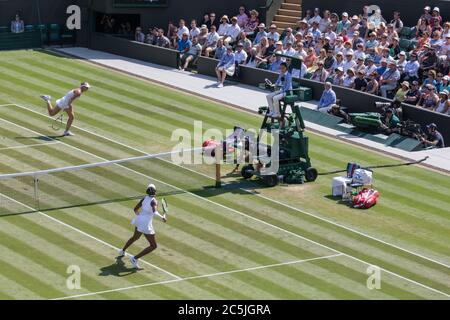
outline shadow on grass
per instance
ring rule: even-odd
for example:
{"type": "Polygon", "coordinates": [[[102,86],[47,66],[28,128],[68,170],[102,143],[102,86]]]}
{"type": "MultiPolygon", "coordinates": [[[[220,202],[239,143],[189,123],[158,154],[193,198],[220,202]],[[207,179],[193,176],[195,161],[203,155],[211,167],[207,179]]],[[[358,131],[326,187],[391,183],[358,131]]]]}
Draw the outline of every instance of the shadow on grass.
{"type": "Polygon", "coordinates": [[[126,266],[121,257],[118,257],[114,263],[108,266],[107,266],[100,268],[100,271],[99,276],[109,276],[122,277],[130,275],[136,273],[138,270],[135,268],[130,268],[126,266]]]}

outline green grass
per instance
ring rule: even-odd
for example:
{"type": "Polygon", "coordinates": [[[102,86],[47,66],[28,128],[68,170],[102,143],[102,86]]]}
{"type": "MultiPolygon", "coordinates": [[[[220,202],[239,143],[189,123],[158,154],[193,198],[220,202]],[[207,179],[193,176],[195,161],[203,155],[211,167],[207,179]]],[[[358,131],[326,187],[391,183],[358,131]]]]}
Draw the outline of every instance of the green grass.
{"type": "MultiPolygon", "coordinates": [[[[117,166],[43,176],[39,180],[41,212],[34,212],[33,178],[0,181],[0,193],[16,199],[19,203],[11,201],[0,194],[0,299],[47,299],[99,292],[79,298],[102,299],[444,299],[450,295],[450,198],[450,180],[448,176],[417,166],[380,169],[374,172],[375,186],[382,194],[378,205],[366,211],[352,209],[329,197],[332,176],[320,176],[316,182],[295,186],[266,188],[255,181],[246,182],[234,177],[225,178],[226,187],[213,190],[213,167],[205,165],[176,166],[166,159],[155,159],[117,166]],[[144,270],[135,273],[126,260],[116,264],[114,247],[121,247],[131,233],[132,208],[150,180],[155,182],[160,193],[168,199],[172,213],[167,224],[155,222],[159,247],[144,260],[172,274],[143,263],[144,270]],[[383,267],[381,290],[369,290],[366,286],[368,264],[383,267]],[[69,290],[66,285],[68,265],[79,265],[82,271],[81,290],[69,290]],[[183,278],[178,281],[171,274],[183,278]]],[[[35,51],[0,52],[0,105],[12,104],[0,107],[0,174],[47,169],[117,159],[170,150],[177,142],[170,140],[173,129],[184,129],[192,133],[194,121],[202,121],[204,130],[214,128],[224,131],[238,125],[248,128],[259,128],[261,117],[75,60],[35,51]],[[57,98],[83,80],[91,82],[93,88],[76,103],[75,137],[49,139],[44,137],[55,135],[39,95],[45,93],[57,98]]],[[[309,133],[312,163],[320,172],[343,169],[349,161],[373,165],[399,162],[383,155],[309,133]]],[[[141,239],[129,252],[136,253],[146,245],[141,239]]]]}

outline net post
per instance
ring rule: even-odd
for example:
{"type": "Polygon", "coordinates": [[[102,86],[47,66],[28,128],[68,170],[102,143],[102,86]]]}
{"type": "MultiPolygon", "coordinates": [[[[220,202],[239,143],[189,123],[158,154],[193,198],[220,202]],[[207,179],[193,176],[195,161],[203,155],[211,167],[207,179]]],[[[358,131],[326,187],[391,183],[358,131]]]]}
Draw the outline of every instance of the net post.
{"type": "Polygon", "coordinates": [[[34,181],[34,189],[35,205],[37,210],[40,210],[39,195],[39,182],[38,175],[35,173],[33,177],[34,181]]]}
{"type": "Polygon", "coordinates": [[[221,157],[222,151],[220,146],[217,146],[215,149],[215,157],[216,161],[215,166],[215,187],[217,188],[221,188],[221,166],[220,164],[222,156],[221,157]]]}

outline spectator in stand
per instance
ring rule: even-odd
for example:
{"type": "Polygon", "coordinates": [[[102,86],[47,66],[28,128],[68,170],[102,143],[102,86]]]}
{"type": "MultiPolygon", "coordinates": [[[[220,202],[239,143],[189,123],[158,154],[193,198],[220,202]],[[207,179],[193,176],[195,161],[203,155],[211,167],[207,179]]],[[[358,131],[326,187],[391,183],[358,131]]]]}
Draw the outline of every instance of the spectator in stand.
{"type": "Polygon", "coordinates": [[[186,32],[182,34],[182,38],[178,41],[177,46],[177,50],[178,50],[180,54],[179,58],[181,62],[180,64],[179,62],[179,67],[181,70],[184,61],[183,59],[184,55],[187,55],[192,46],[192,42],[189,39],[189,34],[190,33],[186,32]]]}
{"type": "Polygon", "coordinates": [[[334,75],[332,78],[332,84],[336,86],[343,86],[344,76],[344,72],[342,67],[337,67],[334,71],[334,75]]]}
{"type": "Polygon", "coordinates": [[[168,26],[167,37],[171,42],[171,46],[176,47],[176,46],[178,39],[177,33],[178,29],[175,24],[171,21],[170,20],[168,26]]]}
{"type": "Polygon", "coordinates": [[[365,79],[364,72],[363,70],[359,70],[358,72],[357,70],[357,76],[354,81],[354,89],[359,91],[363,91],[366,89],[367,85],[367,80],[365,79]]]}
{"type": "Polygon", "coordinates": [[[327,56],[324,61],[324,68],[330,73],[334,64],[336,60],[334,56],[334,50],[330,48],[330,49],[327,50],[327,56]]]}
{"type": "Polygon", "coordinates": [[[303,57],[300,56],[296,58],[299,59],[300,67],[301,65],[300,69],[292,69],[292,76],[296,78],[303,79],[307,72],[307,68],[306,66],[303,62],[303,57]]]}
{"type": "Polygon", "coordinates": [[[366,89],[362,91],[364,91],[367,93],[376,95],[378,94],[379,84],[377,78],[378,80],[379,74],[375,70],[370,76],[367,85],[366,89]]]}
{"type": "Polygon", "coordinates": [[[354,34],[355,32],[359,31],[360,25],[360,20],[358,16],[356,15],[355,15],[351,18],[351,22],[350,25],[347,30],[347,34],[351,40],[352,38],[353,40],[354,34]]]}
{"type": "Polygon", "coordinates": [[[424,88],[427,84],[431,84],[435,89],[437,84],[436,79],[436,71],[434,70],[429,70],[427,78],[426,77],[423,81],[423,86],[424,88]]]}
{"type": "Polygon", "coordinates": [[[366,56],[364,46],[364,44],[363,43],[359,43],[357,46],[355,51],[354,52],[354,59],[358,59],[357,60],[361,58],[364,62],[366,58],[366,56]]]}
{"type": "Polygon", "coordinates": [[[224,37],[224,42],[226,45],[231,44],[231,45],[235,43],[241,31],[240,26],[239,28],[237,17],[232,17],[231,22],[224,37]]]}
{"type": "Polygon", "coordinates": [[[355,76],[355,72],[353,68],[349,68],[346,73],[346,75],[343,80],[343,86],[347,88],[354,88],[354,83],[356,78],[355,76]]]}
{"type": "Polygon", "coordinates": [[[226,79],[227,74],[229,76],[233,76],[235,72],[235,60],[233,50],[231,46],[227,46],[226,52],[222,57],[216,68],[216,72],[218,80],[218,84],[217,87],[219,88],[223,88],[225,79],[226,79]]]}
{"type": "Polygon", "coordinates": [[[319,8],[315,8],[313,14],[313,16],[309,19],[307,21],[309,25],[312,25],[315,21],[318,25],[319,24],[322,18],[320,15],[320,10],[319,8]]]}
{"type": "Polygon", "coordinates": [[[410,82],[418,80],[419,77],[418,74],[420,66],[418,61],[417,60],[417,54],[413,52],[410,56],[410,60],[405,64],[403,74],[402,72],[401,81],[405,80],[410,82]]]}
{"type": "Polygon", "coordinates": [[[143,43],[145,42],[145,38],[146,38],[144,33],[142,31],[141,27],[137,27],[135,31],[135,41],[143,43]]]}
{"type": "Polygon", "coordinates": [[[297,22],[297,26],[296,31],[297,34],[301,34],[303,38],[304,37],[305,37],[308,32],[308,24],[305,20],[301,20],[297,22]]]}
{"type": "Polygon", "coordinates": [[[337,24],[336,32],[339,33],[341,33],[345,28],[345,30],[349,28],[351,24],[350,20],[348,18],[348,13],[343,11],[341,21],[340,20],[337,24]]]}
{"type": "Polygon", "coordinates": [[[221,19],[221,23],[217,32],[218,32],[219,36],[223,37],[222,38],[226,36],[229,26],[230,26],[228,17],[227,15],[223,15],[221,19]]]}
{"type": "Polygon", "coordinates": [[[436,74],[436,84],[435,86],[437,94],[445,89],[443,80],[443,76],[442,72],[439,72],[439,70],[436,74]]]}
{"type": "Polygon", "coordinates": [[[241,29],[245,29],[244,28],[247,23],[249,19],[248,15],[247,15],[245,6],[240,6],[238,15],[236,16],[237,20],[237,24],[241,29]]]}
{"type": "Polygon", "coordinates": [[[268,39],[272,39],[275,41],[273,42],[278,42],[280,38],[280,34],[277,31],[277,26],[274,24],[272,24],[269,28],[269,34],[268,32],[267,37],[268,39]]]}
{"type": "Polygon", "coordinates": [[[419,89],[419,85],[418,81],[412,81],[411,87],[406,94],[403,102],[406,103],[413,105],[416,105],[419,101],[421,94],[420,90],[419,89]]]}
{"type": "Polygon", "coordinates": [[[329,10],[325,10],[323,13],[323,17],[320,19],[319,24],[319,28],[320,32],[325,33],[330,25],[331,25],[331,21],[330,16],[331,15],[329,10]]]}
{"type": "Polygon", "coordinates": [[[177,40],[183,39],[182,38],[184,33],[187,33],[189,37],[189,30],[185,25],[185,20],[181,19],[179,21],[179,26],[177,32],[177,40]]]}
{"type": "Polygon", "coordinates": [[[442,135],[437,129],[437,128],[436,124],[432,123],[426,126],[427,131],[426,138],[421,137],[423,138],[420,139],[424,147],[429,147],[444,148],[445,146],[444,140],[442,135]]]}
{"type": "Polygon", "coordinates": [[[266,52],[266,56],[271,56],[275,53],[276,49],[276,47],[275,42],[273,38],[268,38],[268,46],[266,52]]]}
{"type": "Polygon", "coordinates": [[[389,47],[389,55],[392,57],[398,58],[398,56],[401,51],[401,49],[399,43],[399,39],[398,37],[394,37],[392,43],[389,47]]]}
{"type": "MultiPolygon", "coordinates": [[[[216,50],[220,37],[218,33],[216,31],[216,26],[212,25],[210,30],[211,30],[209,34],[207,35],[205,43],[204,42],[203,48],[205,56],[209,57],[214,50],[216,50]]],[[[223,53],[226,51],[224,47],[223,49],[223,53]]]]}
{"type": "Polygon", "coordinates": [[[266,37],[262,37],[260,41],[255,47],[257,51],[257,57],[264,59],[267,55],[267,51],[269,44],[269,42],[267,38],[266,37]]]}
{"type": "Polygon", "coordinates": [[[149,28],[148,31],[148,33],[145,38],[145,43],[152,45],[154,45],[156,44],[156,40],[158,35],[158,30],[155,28],[149,28]]]}
{"type": "Polygon", "coordinates": [[[395,100],[402,102],[406,99],[406,96],[408,92],[410,89],[410,85],[407,81],[403,81],[405,82],[402,82],[400,87],[397,91],[394,97],[394,101],[395,100]]]}
{"type": "Polygon", "coordinates": [[[423,13],[420,18],[420,19],[424,19],[425,20],[429,23],[431,20],[432,14],[431,16],[430,10],[431,12],[431,8],[430,6],[426,6],[424,9],[423,13]]]}
{"type": "Polygon", "coordinates": [[[219,29],[220,22],[217,18],[216,20],[216,14],[213,12],[209,14],[209,20],[205,23],[208,28],[209,31],[213,25],[214,26],[215,26],[217,31],[218,27],[219,29]]]}
{"type": "Polygon", "coordinates": [[[435,69],[438,59],[435,50],[429,44],[425,44],[427,45],[424,45],[425,50],[420,60],[420,67],[424,73],[429,71],[435,69]]]}
{"type": "Polygon", "coordinates": [[[206,25],[202,25],[200,29],[200,32],[198,36],[197,35],[198,43],[202,46],[202,50],[203,52],[203,47],[205,46],[208,35],[208,29],[206,25]]]}
{"type": "Polygon", "coordinates": [[[156,45],[160,47],[169,48],[170,48],[170,42],[169,38],[168,38],[164,35],[164,31],[163,29],[159,29],[158,32],[158,36],[156,40],[156,45]]]}
{"type": "Polygon", "coordinates": [[[423,92],[417,104],[417,106],[419,106],[429,110],[435,110],[437,107],[439,99],[438,95],[435,92],[435,88],[432,84],[428,84],[423,88],[423,92]]]}
{"type": "Polygon", "coordinates": [[[210,18],[209,19],[209,14],[207,13],[206,12],[203,16],[203,17],[200,23],[202,25],[206,25],[208,22],[210,18]]]}
{"type": "Polygon", "coordinates": [[[286,49],[287,45],[288,42],[292,43],[291,44],[295,42],[295,38],[293,34],[292,33],[293,29],[289,27],[286,29],[286,33],[284,39],[282,40],[283,46],[283,48],[286,49]]]}
{"type": "Polygon", "coordinates": [[[332,84],[329,82],[325,82],[325,87],[320,99],[317,110],[321,112],[328,112],[332,105],[336,104],[336,95],[334,91],[332,89],[332,84]]]}
{"type": "Polygon", "coordinates": [[[354,69],[357,75],[360,70],[364,76],[365,72],[365,69],[366,67],[364,63],[364,59],[363,57],[359,57],[356,61],[356,66],[355,64],[354,69]]]}
{"type": "Polygon", "coordinates": [[[341,52],[337,52],[335,59],[336,58],[334,63],[331,69],[335,71],[336,69],[340,67],[344,70],[343,68],[344,64],[343,55],[341,52]]]}
{"type": "Polygon", "coordinates": [[[252,47],[252,43],[247,37],[245,32],[243,30],[239,35],[237,41],[237,45],[242,45],[243,48],[246,53],[249,54],[252,47]]]}
{"type": "Polygon", "coordinates": [[[436,25],[434,24],[442,25],[442,16],[440,14],[440,9],[438,7],[434,7],[432,13],[432,17],[430,21],[430,24],[432,28],[436,25]],[[436,20],[432,18],[437,18],[437,20],[436,20]]]}
{"type": "Polygon", "coordinates": [[[197,22],[194,18],[191,22],[191,30],[189,32],[189,37],[191,40],[195,37],[196,37],[200,34],[200,30],[197,26],[197,22]]]}
{"type": "Polygon", "coordinates": [[[283,51],[276,51],[274,60],[272,60],[269,66],[269,70],[274,72],[279,73],[281,69],[281,65],[283,62],[283,61],[280,55],[284,54],[281,52],[283,51]]]}
{"type": "Polygon", "coordinates": [[[393,20],[389,23],[393,25],[396,32],[399,34],[402,29],[404,25],[403,26],[403,22],[401,19],[401,15],[399,11],[394,11],[393,16],[393,20]]]}
{"type": "Polygon", "coordinates": [[[341,53],[343,54],[345,47],[343,43],[343,38],[340,36],[336,38],[335,43],[334,49],[336,54],[340,52],[341,53]]]}
{"type": "Polygon", "coordinates": [[[439,93],[439,99],[438,104],[435,110],[433,110],[439,113],[446,114],[448,114],[450,110],[450,108],[449,91],[445,90],[444,90],[439,93]]]}
{"type": "MultiPolygon", "coordinates": [[[[388,63],[386,59],[381,59],[380,64],[380,65],[376,70],[376,72],[379,74],[377,75],[382,75],[387,71],[388,63]]],[[[380,84],[381,86],[381,83],[380,84]]]]}
{"type": "Polygon", "coordinates": [[[308,69],[312,67],[317,57],[313,48],[308,48],[306,57],[304,58],[304,62],[305,64],[308,69]]]}
{"type": "Polygon", "coordinates": [[[443,83],[442,90],[446,90],[450,92],[450,76],[447,75],[443,77],[443,83]]]}
{"type": "Polygon", "coordinates": [[[286,48],[283,52],[284,55],[289,56],[295,56],[296,52],[296,51],[293,47],[293,46],[292,42],[288,42],[286,46],[286,48]]]}
{"type": "Polygon", "coordinates": [[[400,78],[400,74],[398,70],[397,69],[396,62],[392,60],[388,64],[388,68],[382,75],[380,79],[380,87],[381,95],[385,98],[387,98],[387,91],[390,91],[396,89],[400,78]]]}
{"type": "Polygon", "coordinates": [[[367,61],[367,65],[364,70],[364,74],[366,78],[370,77],[377,68],[372,57],[368,57],[366,61],[367,61]]]}
{"type": "Polygon", "coordinates": [[[353,50],[349,49],[351,50],[349,52],[348,50],[345,56],[345,60],[343,64],[343,68],[345,73],[348,72],[346,71],[352,68],[352,69],[356,66],[356,62],[353,59],[353,50]]]}
{"type": "Polygon", "coordinates": [[[404,70],[405,67],[407,62],[406,58],[406,54],[405,51],[400,51],[400,53],[398,55],[398,60],[396,61],[397,65],[397,67],[400,73],[403,74],[404,70]]]}
{"type": "Polygon", "coordinates": [[[353,35],[352,42],[352,49],[354,50],[358,50],[358,45],[362,44],[361,45],[364,53],[364,48],[365,40],[360,36],[360,32],[359,31],[355,31],[353,35]]]}
{"type": "Polygon", "coordinates": [[[377,34],[375,32],[371,32],[369,35],[369,39],[366,41],[365,46],[366,49],[370,49],[371,48],[376,49],[378,47],[379,43],[377,40],[377,34]]]}
{"type": "Polygon", "coordinates": [[[245,25],[243,29],[247,36],[253,36],[258,30],[259,20],[258,15],[259,17],[259,13],[255,10],[251,10],[250,13],[250,18],[245,25]]]}
{"type": "Polygon", "coordinates": [[[432,32],[431,27],[429,24],[429,20],[428,20],[424,18],[420,18],[417,24],[416,29],[416,35],[415,33],[416,38],[421,38],[426,31],[429,35],[432,32]]]}
{"type": "Polygon", "coordinates": [[[280,73],[278,78],[275,84],[275,88],[279,88],[273,92],[267,95],[266,97],[268,104],[269,112],[268,116],[274,118],[280,118],[281,116],[280,111],[280,107],[279,103],[292,89],[292,77],[288,70],[288,66],[284,61],[280,66],[280,73]]]}
{"type": "Polygon", "coordinates": [[[198,39],[199,38],[196,37],[192,38],[192,44],[189,49],[190,50],[186,53],[181,55],[181,68],[179,68],[183,71],[188,67],[189,63],[194,61],[197,57],[201,55],[202,48],[200,44],[198,43],[198,39]]]}
{"type": "Polygon", "coordinates": [[[24,32],[24,21],[20,18],[19,14],[16,14],[14,20],[11,21],[11,32],[14,33],[20,33],[24,32]]]}
{"type": "MultiPolygon", "coordinates": [[[[309,34],[311,34],[315,43],[317,43],[321,37],[321,33],[319,29],[319,23],[317,22],[313,22],[312,26],[308,33],[309,34]]],[[[292,33],[292,30],[291,31],[292,33]]]]}
{"type": "Polygon", "coordinates": [[[223,56],[227,53],[227,49],[226,48],[223,44],[223,40],[219,38],[217,41],[217,47],[215,48],[214,55],[214,59],[221,60],[223,56]]]}
{"type": "Polygon", "coordinates": [[[322,61],[318,61],[317,64],[317,68],[314,72],[311,78],[311,80],[317,81],[320,82],[324,82],[326,81],[328,77],[328,73],[324,68],[323,62],[322,61]]]}
{"type": "Polygon", "coordinates": [[[258,32],[257,32],[253,42],[254,45],[258,45],[261,41],[262,38],[266,38],[267,40],[267,35],[268,35],[266,31],[265,30],[265,25],[264,23],[260,23],[258,26],[258,32]]]}
{"type": "Polygon", "coordinates": [[[259,61],[257,58],[257,49],[254,47],[253,46],[250,50],[250,51],[245,62],[245,66],[247,67],[256,68],[258,65],[259,61]]]}
{"type": "Polygon", "coordinates": [[[235,57],[235,61],[236,65],[244,64],[245,63],[247,58],[247,54],[242,43],[238,43],[234,55],[235,57]]]}

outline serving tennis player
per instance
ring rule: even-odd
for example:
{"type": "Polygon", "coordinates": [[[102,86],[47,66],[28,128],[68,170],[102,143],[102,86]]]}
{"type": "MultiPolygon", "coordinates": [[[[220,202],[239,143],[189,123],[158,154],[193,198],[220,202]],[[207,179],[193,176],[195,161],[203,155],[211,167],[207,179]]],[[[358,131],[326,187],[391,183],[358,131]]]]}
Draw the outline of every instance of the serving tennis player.
{"type": "Polygon", "coordinates": [[[147,195],[138,203],[134,209],[136,216],[132,221],[132,223],[135,227],[134,234],[127,242],[123,248],[119,252],[119,257],[123,257],[128,247],[129,247],[144,234],[145,237],[149,243],[149,246],[144,249],[138,254],[135,256],[130,256],[130,261],[135,268],[139,269],[138,259],[151,252],[157,248],[157,245],[155,237],[155,233],[152,222],[155,215],[161,218],[163,222],[166,222],[166,215],[161,215],[158,211],[158,203],[155,197],[156,195],[156,188],[154,184],[149,184],[146,191],[147,195]]]}
{"type": "Polygon", "coordinates": [[[70,130],[72,124],[74,119],[74,109],[72,103],[91,87],[88,82],[82,82],[80,87],[72,90],[68,92],[65,96],[60,99],[56,100],[56,104],[53,108],[51,101],[51,96],[47,95],[43,95],[39,96],[47,103],[48,114],[51,116],[54,116],[62,110],[66,112],[68,116],[68,120],[66,126],[63,136],[72,136],[74,135],[70,130]]]}

